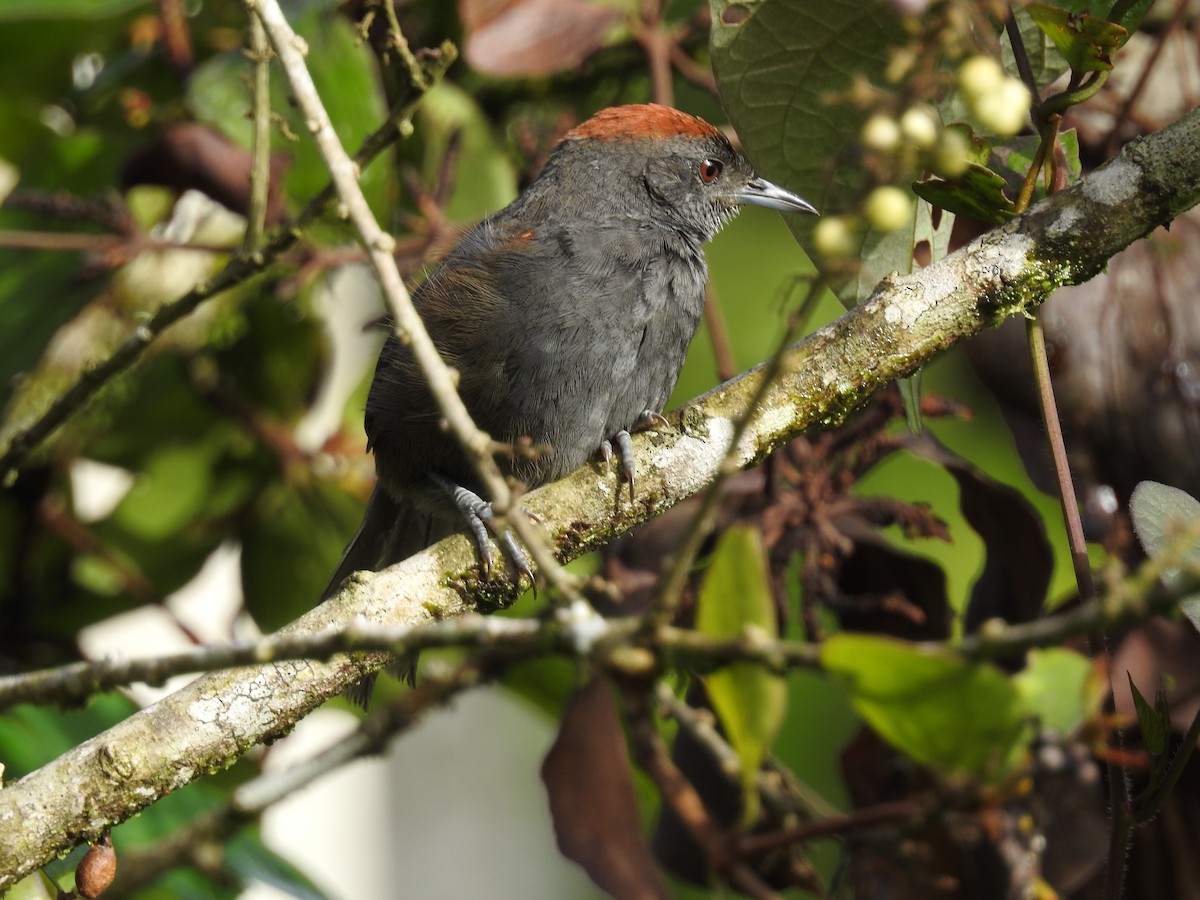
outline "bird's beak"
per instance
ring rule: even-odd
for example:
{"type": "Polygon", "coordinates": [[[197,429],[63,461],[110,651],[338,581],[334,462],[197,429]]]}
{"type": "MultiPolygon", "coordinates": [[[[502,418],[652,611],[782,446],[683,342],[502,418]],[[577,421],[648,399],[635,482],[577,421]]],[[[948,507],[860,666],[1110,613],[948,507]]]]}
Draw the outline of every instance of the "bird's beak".
{"type": "Polygon", "coordinates": [[[735,198],[739,204],[746,204],[759,206],[785,213],[802,213],[819,215],[816,208],[799,196],[760,177],[754,177],[736,194],[735,198]]]}

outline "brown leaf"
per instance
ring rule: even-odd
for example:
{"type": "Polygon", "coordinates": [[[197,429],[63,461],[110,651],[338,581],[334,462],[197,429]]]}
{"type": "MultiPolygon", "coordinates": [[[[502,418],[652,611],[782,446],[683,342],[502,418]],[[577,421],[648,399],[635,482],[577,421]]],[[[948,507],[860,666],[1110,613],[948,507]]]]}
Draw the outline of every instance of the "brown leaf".
{"type": "Polygon", "coordinates": [[[1012,623],[1026,622],[1040,615],[1049,587],[1054,563],[1053,554],[1040,518],[1030,503],[1019,491],[994,479],[929,436],[925,435],[908,443],[910,450],[941,465],[958,483],[960,508],[965,518],[986,545],[986,560],[984,570],[975,581],[966,614],[967,631],[974,631],[988,619],[999,618],[1012,623]]]}
{"type": "MultiPolygon", "coordinates": [[[[125,188],[141,184],[161,185],[181,192],[194,188],[236,213],[247,215],[250,202],[251,154],[208,125],[191,122],[168,124],[152,144],[130,156],[122,171],[121,184],[125,188]]],[[[284,217],[280,183],[287,164],[284,156],[276,155],[271,159],[266,221],[268,225],[278,224],[284,217]]]]}
{"type": "Polygon", "coordinates": [[[511,77],[549,75],[574,68],[603,45],[605,34],[621,14],[616,8],[600,6],[585,0],[459,0],[459,13],[465,32],[465,57],[472,67],[488,75],[511,77]]]}
{"type": "Polygon", "coordinates": [[[555,741],[543,763],[541,773],[547,791],[559,849],[568,858],[580,865],[598,886],[619,900],[657,900],[670,897],[641,835],[640,817],[635,797],[630,761],[611,686],[605,678],[596,676],[576,693],[570,702],[555,741]]]}

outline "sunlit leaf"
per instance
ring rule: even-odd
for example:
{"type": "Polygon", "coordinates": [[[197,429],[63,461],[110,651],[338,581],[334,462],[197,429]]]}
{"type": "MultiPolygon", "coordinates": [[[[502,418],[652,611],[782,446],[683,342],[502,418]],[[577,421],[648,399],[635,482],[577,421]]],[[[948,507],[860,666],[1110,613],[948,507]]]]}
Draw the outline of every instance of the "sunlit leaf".
{"type": "Polygon", "coordinates": [[[913,188],[917,195],[932,204],[950,212],[993,224],[1001,224],[1014,216],[1015,205],[1004,193],[1005,179],[987,167],[974,163],[969,163],[966,171],[952,180],[933,178],[914,183],[913,188]]]}
{"type": "Polygon", "coordinates": [[[913,759],[936,768],[945,775],[993,780],[1004,775],[1015,762],[1027,731],[1025,711],[1016,687],[1002,672],[987,663],[971,663],[947,650],[921,648],[883,637],[839,633],[823,643],[820,658],[825,669],[839,678],[850,694],[854,708],[880,736],[913,759]]]}
{"type": "Polygon", "coordinates": [[[1030,15],[1061,52],[1074,72],[1080,73],[1112,69],[1114,52],[1127,41],[1129,33],[1125,28],[1085,12],[1073,12],[1069,10],[1035,2],[1026,7],[1030,15]]]}
{"type": "MultiPolygon", "coordinates": [[[[737,526],[726,531],[718,543],[701,588],[697,604],[696,628],[701,633],[714,637],[736,637],[750,630],[770,639],[777,635],[775,606],[770,586],[766,556],[759,532],[751,527],[737,526]]],[[[743,821],[748,824],[757,819],[758,805],[757,778],[760,767],[782,723],[786,708],[787,693],[785,680],[760,666],[747,663],[734,663],[706,677],[709,696],[733,747],[741,759],[744,796],[743,821]]]]}
{"type": "Polygon", "coordinates": [[[1090,716],[1097,711],[1103,694],[1097,687],[1098,680],[1095,668],[1090,660],[1077,652],[1061,648],[1047,648],[1032,651],[1028,654],[1026,667],[1012,678],[1026,707],[1036,719],[1040,728],[1047,729],[1064,736],[1069,735],[1090,716]]]}

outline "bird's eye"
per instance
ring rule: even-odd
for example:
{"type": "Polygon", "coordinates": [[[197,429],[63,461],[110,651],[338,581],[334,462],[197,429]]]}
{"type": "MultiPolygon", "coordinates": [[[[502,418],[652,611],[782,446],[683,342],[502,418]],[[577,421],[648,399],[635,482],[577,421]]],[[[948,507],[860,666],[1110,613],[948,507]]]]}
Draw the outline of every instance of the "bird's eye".
{"type": "Polygon", "coordinates": [[[723,169],[723,164],[719,160],[711,159],[706,159],[700,164],[699,173],[702,181],[707,184],[714,182],[721,174],[723,169]]]}

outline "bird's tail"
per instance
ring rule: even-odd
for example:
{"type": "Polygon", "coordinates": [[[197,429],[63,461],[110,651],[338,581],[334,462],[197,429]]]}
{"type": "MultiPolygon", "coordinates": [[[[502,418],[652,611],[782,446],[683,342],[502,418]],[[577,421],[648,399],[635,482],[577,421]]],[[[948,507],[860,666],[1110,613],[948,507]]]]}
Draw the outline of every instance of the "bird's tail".
{"type": "MultiPolygon", "coordinates": [[[[399,503],[385,490],[377,485],[370,496],[361,526],[346,548],[339,564],[321,596],[322,602],[335,595],[347,577],[359,570],[379,571],[422,550],[454,530],[453,524],[441,521],[441,517],[420,511],[409,504],[399,503]]],[[[345,692],[346,697],[364,708],[374,683],[373,674],[345,692]]],[[[399,678],[410,678],[414,672],[416,660],[415,656],[402,659],[388,669],[399,678]]]]}

